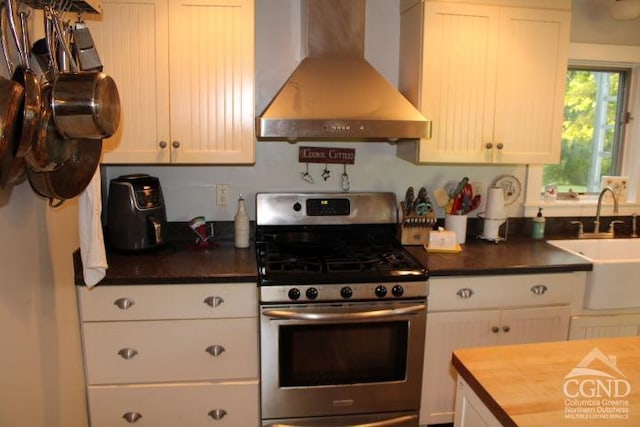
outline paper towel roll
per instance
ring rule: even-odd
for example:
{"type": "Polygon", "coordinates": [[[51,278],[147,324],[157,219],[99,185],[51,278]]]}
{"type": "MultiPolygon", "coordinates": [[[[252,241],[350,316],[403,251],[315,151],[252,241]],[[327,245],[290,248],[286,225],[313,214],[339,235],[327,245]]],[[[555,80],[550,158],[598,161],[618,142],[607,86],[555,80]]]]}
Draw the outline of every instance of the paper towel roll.
{"type": "Polygon", "coordinates": [[[506,219],[506,211],[504,201],[504,190],[500,187],[489,187],[487,194],[487,198],[484,215],[485,218],[496,219],[506,219]]]}

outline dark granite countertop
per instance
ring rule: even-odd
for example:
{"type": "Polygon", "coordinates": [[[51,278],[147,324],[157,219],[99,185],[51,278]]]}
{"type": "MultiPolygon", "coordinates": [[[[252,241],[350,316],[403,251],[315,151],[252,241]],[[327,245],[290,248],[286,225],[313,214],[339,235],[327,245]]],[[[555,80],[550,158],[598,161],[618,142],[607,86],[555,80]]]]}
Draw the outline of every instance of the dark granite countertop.
{"type": "MultiPolygon", "coordinates": [[[[98,285],[170,284],[191,283],[206,283],[257,282],[257,271],[255,250],[253,246],[245,249],[235,249],[233,241],[217,241],[207,249],[200,249],[192,242],[170,242],[158,250],[140,253],[128,253],[110,250],[107,253],[108,268],[106,276],[98,285]]],[[[75,285],[84,285],[81,260],[79,250],[74,252],[75,285]]]]}
{"type": "Polygon", "coordinates": [[[587,271],[592,270],[592,264],[579,257],[555,247],[545,242],[517,236],[502,242],[496,243],[468,238],[460,253],[429,253],[421,246],[407,246],[408,250],[422,263],[427,267],[431,276],[516,274],[545,273],[579,271],[587,271]]]}
{"type": "MultiPolygon", "coordinates": [[[[252,282],[257,282],[257,266],[254,246],[244,249],[235,249],[232,236],[231,223],[218,227],[222,232],[207,249],[198,248],[192,240],[185,240],[181,233],[184,225],[174,225],[179,233],[171,232],[169,243],[157,250],[139,253],[129,253],[112,250],[107,251],[108,270],[106,276],[99,284],[108,285],[252,282]]],[[[405,247],[429,270],[431,276],[518,274],[587,271],[592,269],[592,264],[581,258],[541,241],[536,241],[520,235],[512,235],[507,241],[498,243],[468,238],[460,254],[427,253],[422,246],[409,246],[405,247]]],[[[73,255],[76,285],[84,285],[80,255],[78,249],[73,255]]]]}

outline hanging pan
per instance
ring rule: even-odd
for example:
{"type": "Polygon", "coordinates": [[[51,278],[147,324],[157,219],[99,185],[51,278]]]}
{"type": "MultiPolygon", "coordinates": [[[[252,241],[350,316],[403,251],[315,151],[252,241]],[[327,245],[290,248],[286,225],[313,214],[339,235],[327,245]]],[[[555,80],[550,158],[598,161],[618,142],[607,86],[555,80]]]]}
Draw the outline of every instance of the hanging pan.
{"type": "Polygon", "coordinates": [[[65,141],[68,145],[70,155],[60,167],[52,171],[44,172],[38,172],[27,166],[27,174],[31,185],[35,192],[44,197],[49,199],[49,206],[54,207],[60,206],[65,200],[78,196],[89,184],[99,164],[102,146],[102,140],[69,139],[65,141]]]}
{"type": "MultiPolygon", "coordinates": [[[[119,125],[120,115],[120,101],[118,91],[114,80],[105,73],[96,71],[90,72],[79,72],[59,20],[54,11],[49,11],[54,25],[54,32],[61,49],[68,57],[72,72],[60,72],[56,77],[52,85],[52,101],[53,119],[61,135],[66,138],[95,139],[107,138],[115,134],[119,125]]],[[[60,69],[64,68],[59,63],[60,69]]]]}

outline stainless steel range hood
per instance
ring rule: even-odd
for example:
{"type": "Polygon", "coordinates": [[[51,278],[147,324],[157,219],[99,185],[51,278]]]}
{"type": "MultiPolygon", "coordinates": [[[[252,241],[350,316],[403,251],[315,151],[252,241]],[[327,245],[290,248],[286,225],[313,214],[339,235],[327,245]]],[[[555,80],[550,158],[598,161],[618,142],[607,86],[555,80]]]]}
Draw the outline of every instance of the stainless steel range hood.
{"type": "Polygon", "coordinates": [[[307,57],[301,62],[264,111],[256,120],[256,134],[259,139],[280,140],[385,140],[390,141],[427,137],[430,132],[430,122],[390,83],[364,59],[365,0],[305,0],[303,4],[303,23],[306,27],[307,57]]]}

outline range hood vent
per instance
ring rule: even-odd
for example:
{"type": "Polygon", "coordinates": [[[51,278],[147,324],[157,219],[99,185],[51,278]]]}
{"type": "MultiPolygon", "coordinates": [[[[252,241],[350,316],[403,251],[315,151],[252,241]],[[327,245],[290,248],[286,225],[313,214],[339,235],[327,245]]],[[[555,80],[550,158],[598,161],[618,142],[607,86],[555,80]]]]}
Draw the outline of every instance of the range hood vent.
{"type": "Polygon", "coordinates": [[[391,141],[428,137],[431,123],[390,83],[364,59],[365,0],[304,0],[303,5],[303,23],[306,27],[306,37],[307,57],[300,63],[262,114],[256,120],[256,132],[258,139],[298,141],[296,140],[384,140],[391,141]]]}

